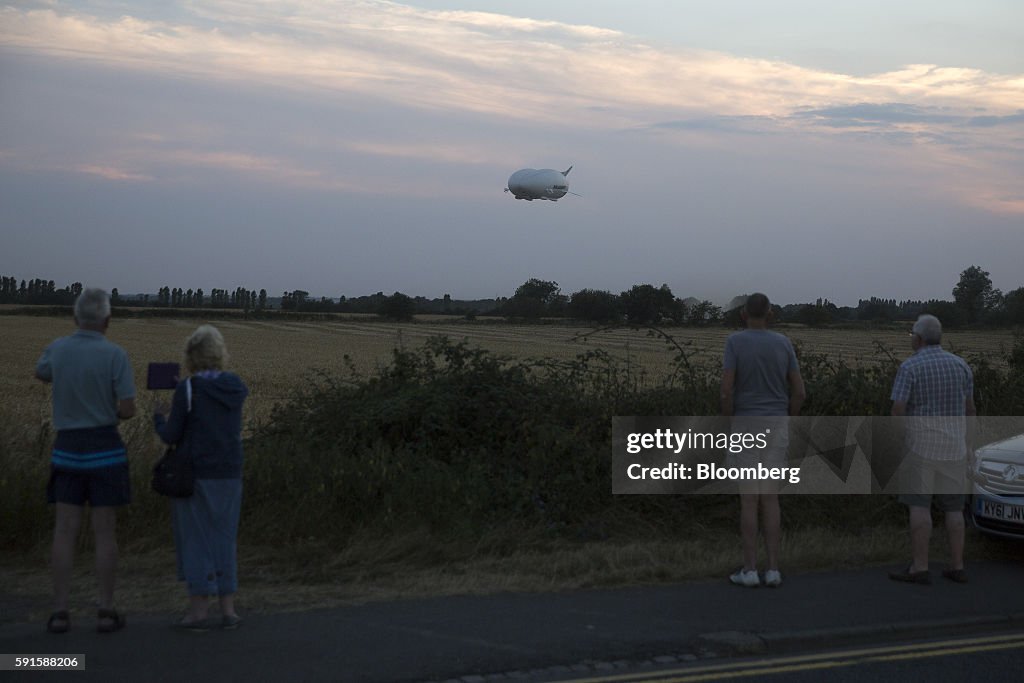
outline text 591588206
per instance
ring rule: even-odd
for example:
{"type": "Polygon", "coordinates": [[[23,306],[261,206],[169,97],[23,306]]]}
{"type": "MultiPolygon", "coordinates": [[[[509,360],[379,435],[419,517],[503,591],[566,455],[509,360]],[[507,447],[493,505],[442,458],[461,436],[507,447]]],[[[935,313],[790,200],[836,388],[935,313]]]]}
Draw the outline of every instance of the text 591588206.
{"type": "Polygon", "coordinates": [[[0,654],[0,671],[35,670],[40,671],[85,670],[85,654],[52,655],[48,654],[0,654]]]}

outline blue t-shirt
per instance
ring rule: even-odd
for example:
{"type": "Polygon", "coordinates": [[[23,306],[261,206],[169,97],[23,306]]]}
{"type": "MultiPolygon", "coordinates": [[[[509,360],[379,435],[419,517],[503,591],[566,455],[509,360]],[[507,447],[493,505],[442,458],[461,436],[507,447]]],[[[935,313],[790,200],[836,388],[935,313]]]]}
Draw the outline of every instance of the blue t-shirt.
{"type": "Polygon", "coordinates": [[[36,377],[52,382],[53,423],[55,430],[84,429],[118,425],[117,409],[118,401],[133,398],[135,394],[133,375],[127,354],[121,347],[107,340],[101,332],[78,330],[75,334],[57,339],[47,346],[36,365],[36,377]]]}
{"type": "Polygon", "coordinates": [[[738,416],[787,416],[789,409],[789,392],[788,373],[799,369],[794,350],[788,338],[773,331],[757,329],[749,329],[731,334],[726,341],[723,363],[724,370],[735,370],[734,401],[734,414],[738,416]]]}

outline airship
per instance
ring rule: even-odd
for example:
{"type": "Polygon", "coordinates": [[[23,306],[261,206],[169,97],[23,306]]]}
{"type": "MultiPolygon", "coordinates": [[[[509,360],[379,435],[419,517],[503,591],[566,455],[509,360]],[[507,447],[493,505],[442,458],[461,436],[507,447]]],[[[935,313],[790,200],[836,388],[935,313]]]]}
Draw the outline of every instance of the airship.
{"type": "Polygon", "coordinates": [[[530,201],[535,199],[555,201],[570,193],[567,177],[574,166],[571,166],[563,172],[552,169],[522,169],[517,171],[510,176],[505,192],[511,192],[515,198],[530,201]]]}

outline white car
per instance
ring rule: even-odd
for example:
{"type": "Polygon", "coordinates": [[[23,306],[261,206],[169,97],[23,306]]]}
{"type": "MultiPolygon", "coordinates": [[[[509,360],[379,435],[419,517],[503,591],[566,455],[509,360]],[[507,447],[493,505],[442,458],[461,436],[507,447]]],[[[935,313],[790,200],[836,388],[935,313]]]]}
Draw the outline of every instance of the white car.
{"type": "Polygon", "coordinates": [[[1004,537],[1024,539],[1024,434],[980,447],[975,452],[975,458],[971,469],[972,491],[969,508],[970,516],[974,525],[983,532],[1004,537]]]}

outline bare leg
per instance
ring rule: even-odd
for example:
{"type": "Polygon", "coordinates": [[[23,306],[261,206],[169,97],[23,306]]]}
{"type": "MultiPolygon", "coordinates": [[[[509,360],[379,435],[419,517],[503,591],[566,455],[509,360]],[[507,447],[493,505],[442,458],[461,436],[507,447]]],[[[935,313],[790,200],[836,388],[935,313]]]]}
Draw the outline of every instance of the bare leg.
{"type": "Polygon", "coordinates": [[[930,508],[918,506],[910,506],[909,511],[911,542],[913,560],[911,571],[928,571],[928,566],[929,545],[932,528],[932,524],[930,508]]]}
{"type": "Polygon", "coordinates": [[[778,570],[778,562],[781,537],[781,516],[778,493],[761,493],[760,497],[762,521],[764,532],[767,555],[767,570],[778,570]]]}
{"type": "Polygon", "coordinates": [[[741,507],[741,521],[740,525],[742,539],[744,570],[749,571],[756,570],[757,558],[758,516],[758,493],[740,493],[741,507]]]}
{"type": "Polygon", "coordinates": [[[51,556],[55,604],[55,611],[63,611],[68,609],[68,604],[72,574],[75,545],[81,526],[83,507],[59,502],[56,505],[55,528],[51,556]]]}
{"type": "Polygon", "coordinates": [[[964,569],[963,558],[965,542],[965,525],[963,512],[959,510],[945,513],[945,526],[946,526],[951,556],[951,568],[955,570],[964,569]]]}
{"type": "Polygon", "coordinates": [[[91,511],[91,521],[93,529],[95,542],[95,561],[99,587],[98,606],[102,609],[114,609],[114,591],[118,554],[116,534],[116,507],[93,507],[91,511]]]}
{"type": "Polygon", "coordinates": [[[208,596],[200,595],[189,595],[189,607],[186,622],[199,621],[205,620],[208,614],[209,600],[208,596]]]}

